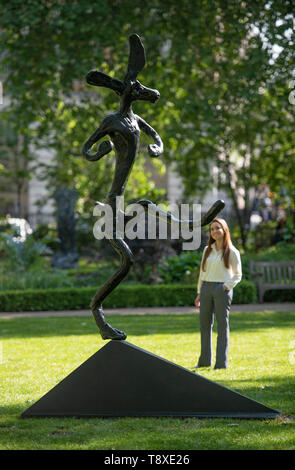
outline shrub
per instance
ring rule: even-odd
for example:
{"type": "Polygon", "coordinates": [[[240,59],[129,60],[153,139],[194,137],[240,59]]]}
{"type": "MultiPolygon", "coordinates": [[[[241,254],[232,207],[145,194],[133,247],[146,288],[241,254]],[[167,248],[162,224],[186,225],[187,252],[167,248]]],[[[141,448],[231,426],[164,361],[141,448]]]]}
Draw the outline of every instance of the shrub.
{"type": "Polygon", "coordinates": [[[295,302],[295,290],[281,290],[277,289],[279,290],[270,290],[265,292],[263,297],[263,301],[266,302],[295,302]]]}
{"type": "Polygon", "coordinates": [[[0,291],[7,290],[16,290],[41,289],[71,287],[75,288],[84,287],[97,287],[109,279],[116,269],[110,267],[106,267],[99,271],[79,269],[75,270],[62,270],[50,268],[46,269],[33,269],[21,272],[0,273],[0,291]]]}
{"type": "Polygon", "coordinates": [[[184,252],[179,255],[175,256],[171,256],[167,258],[165,265],[158,268],[161,277],[165,283],[182,283],[186,280],[188,283],[197,282],[202,256],[202,252],[190,252],[184,252]]]}
{"type": "Polygon", "coordinates": [[[32,236],[27,237],[25,241],[16,241],[12,236],[5,233],[0,233],[0,245],[5,255],[6,270],[13,272],[18,271],[25,271],[33,267],[45,265],[43,256],[53,253],[42,241],[35,241],[32,236]]]}
{"type": "MultiPolygon", "coordinates": [[[[6,291],[0,292],[0,311],[7,312],[18,311],[71,310],[88,309],[90,304],[91,299],[96,292],[96,288],[90,287],[83,287],[79,288],[68,288],[46,289],[19,291],[6,291]]],[[[176,285],[119,285],[107,298],[103,304],[105,308],[150,307],[181,306],[189,306],[193,305],[196,294],[196,285],[176,285]]],[[[252,303],[256,301],[256,290],[254,285],[249,281],[242,281],[234,288],[234,296],[233,303],[237,304],[242,303],[252,303]]]]}
{"type": "Polygon", "coordinates": [[[240,304],[255,303],[257,300],[257,292],[256,287],[251,281],[247,280],[243,280],[239,283],[238,283],[234,289],[233,302],[233,304],[240,304]]]}
{"type": "MultiPolygon", "coordinates": [[[[73,287],[74,282],[68,277],[66,272],[61,270],[53,269],[32,269],[27,271],[1,274],[0,277],[0,291],[11,290],[43,289],[63,287],[73,287]]],[[[77,284],[78,286],[78,279],[77,284]]]]}
{"type": "Polygon", "coordinates": [[[34,240],[46,245],[53,252],[57,251],[60,245],[60,241],[58,237],[57,229],[54,225],[46,223],[39,223],[36,228],[31,235],[34,240]]]}

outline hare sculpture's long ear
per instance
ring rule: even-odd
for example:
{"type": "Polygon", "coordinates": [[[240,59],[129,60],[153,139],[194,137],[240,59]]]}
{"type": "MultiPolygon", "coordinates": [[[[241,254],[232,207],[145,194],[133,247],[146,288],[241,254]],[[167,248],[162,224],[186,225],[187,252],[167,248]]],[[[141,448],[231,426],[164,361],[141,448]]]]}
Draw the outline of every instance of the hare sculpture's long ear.
{"type": "Polygon", "coordinates": [[[144,47],[138,35],[132,34],[129,38],[130,51],[128,63],[127,73],[125,79],[129,79],[133,81],[136,80],[138,73],[142,71],[145,65],[146,60],[145,57],[145,52],[144,47]]]}
{"type": "Polygon", "coordinates": [[[96,86],[100,86],[112,89],[114,91],[117,93],[122,94],[125,88],[125,85],[119,80],[115,79],[104,73],[99,71],[94,70],[89,72],[86,76],[86,80],[88,84],[96,86]]]}

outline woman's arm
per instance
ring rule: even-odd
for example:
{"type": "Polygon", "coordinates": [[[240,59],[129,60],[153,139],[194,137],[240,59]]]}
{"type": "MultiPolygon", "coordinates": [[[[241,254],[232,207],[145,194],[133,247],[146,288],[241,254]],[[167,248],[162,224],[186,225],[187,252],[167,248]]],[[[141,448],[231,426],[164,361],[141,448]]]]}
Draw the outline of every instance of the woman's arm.
{"type": "Polygon", "coordinates": [[[201,260],[199,276],[198,280],[197,289],[197,293],[200,294],[202,282],[203,282],[204,272],[202,269],[202,265],[204,258],[205,253],[207,249],[207,245],[203,251],[202,260],[201,260]]]}
{"type": "Polygon", "coordinates": [[[242,278],[242,268],[240,254],[238,250],[232,251],[234,250],[231,250],[229,260],[233,273],[234,274],[230,281],[226,281],[224,284],[224,289],[232,290],[241,280],[242,278]]]}
{"type": "Polygon", "coordinates": [[[198,294],[195,300],[195,305],[198,309],[200,306],[200,294],[198,294]]]}
{"type": "Polygon", "coordinates": [[[195,305],[198,309],[200,305],[200,293],[203,280],[204,275],[202,269],[202,265],[206,249],[207,249],[207,246],[206,246],[203,252],[202,258],[200,266],[200,270],[199,275],[197,286],[197,296],[195,300],[195,305]]]}

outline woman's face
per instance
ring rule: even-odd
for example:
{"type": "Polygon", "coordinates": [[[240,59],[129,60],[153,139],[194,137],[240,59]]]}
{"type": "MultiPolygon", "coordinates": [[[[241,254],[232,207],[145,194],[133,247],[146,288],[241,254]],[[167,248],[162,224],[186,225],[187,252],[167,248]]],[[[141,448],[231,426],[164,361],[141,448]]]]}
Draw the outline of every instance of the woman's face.
{"type": "Polygon", "coordinates": [[[213,222],[210,228],[210,234],[212,238],[216,241],[218,240],[222,240],[224,236],[224,231],[221,225],[217,222],[213,222]]]}

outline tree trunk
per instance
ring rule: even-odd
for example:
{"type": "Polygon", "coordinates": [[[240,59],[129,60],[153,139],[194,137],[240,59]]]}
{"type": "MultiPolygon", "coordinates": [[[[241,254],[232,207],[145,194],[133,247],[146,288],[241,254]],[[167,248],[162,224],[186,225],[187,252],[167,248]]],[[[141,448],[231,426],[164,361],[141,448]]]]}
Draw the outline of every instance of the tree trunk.
{"type": "Polygon", "coordinates": [[[243,248],[245,249],[246,247],[247,235],[246,227],[245,226],[244,219],[238,206],[238,202],[237,197],[235,190],[235,189],[232,184],[231,172],[230,171],[228,158],[226,155],[226,159],[224,163],[224,168],[227,179],[227,186],[226,188],[233,203],[234,210],[236,215],[240,231],[241,239],[243,248]]]}

